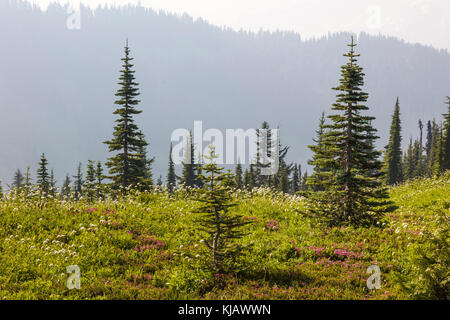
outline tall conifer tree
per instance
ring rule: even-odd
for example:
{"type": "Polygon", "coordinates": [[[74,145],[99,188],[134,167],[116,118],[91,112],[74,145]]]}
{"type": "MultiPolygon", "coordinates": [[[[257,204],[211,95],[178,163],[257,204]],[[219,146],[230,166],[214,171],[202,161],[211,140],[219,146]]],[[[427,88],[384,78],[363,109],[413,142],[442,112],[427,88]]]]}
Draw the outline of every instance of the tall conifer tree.
{"type": "Polygon", "coordinates": [[[328,116],[332,123],[323,127],[328,130],[324,135],[323,143],[326,153],[320,159],[321,167],[330,168],[331,174],[324,179],[320,184],[325,188],[325,192],[317,192],[316,198],[318,206],[315,211],[323,213],[327,216],[329,223],[333,225],[348,224],[359,226],[371,226],[380,220],[384,212],[388,209],[387,194],[386,189],[382,187],[380,179],[382,163],[379,159],[380,153],[374,149],[374,141],[378,138],[375,134],[376,130],[371,124],[374,117],[361,114],[369,108],[363,104],[367,101],[368,94],[362,91],[364,74],[356,59],[359,55],[354,52],[355,43],[352,36],[349,53],[343,55],[348,58],[348,63],[342,66],[340,84],[334,90],[338,91],[337,100],[332,109],[338,113],[328,116]]]}
{"type": "Polygon", "coordinates": [[[22,188],[24,179],[24,177],[20,169],[17,169],[17,170],[14,175],[12,186],[14,188],[18,188],[16,189],[22,188]]]}
{"type": "Polygon", "coordinates": [[[96,190],[96,177],[95,162],[91,160],[88,160],[87,168],[86,173],[86,183],[85,181],[86,187],[87,197],[88,201],[93,202],[95,198],[96,190]]]}
{"type": "Polygon", "coordinates": [[[142,151],[147,144],[140,133],[138,128],[134,121],[133,116],[142,113],[134,107],[141,102],[137,98],[139,95],[138,89],[134,74],[132,60],[127,40],[125,48],[125,57],[121,59],[124,63],[122,67],[119,85],[120,87],[115,95],[119,98],[114,103],[119,107],[112,113],[120,117],[115,120],[116,124],[113,134],[113,139],[105,142],[108,146],[110,152],[118,152],[105,163],[109,170],[110,175],[109,178],[113,180],[112,186],[117,189],[122,186],[124,194],[128,186],[136,186],[144,179],[142,169],[142,160],[143,156],[142,151]]]}
{"type": "Polygon", "coordinates": [[[238,159],[238,162],[236,166],[235,173],[235,184],[237,189],[242,189],[243,185],[243,177],[242,166],[238,159]]]}
{"type": "Polygon", "coordinates": [[[414,150],[412,138],[411,136],[410,138],[407,150],[404,154],[403,159],[402,169],[403,175],[403,180],[409,180],[414,178],[415,167],[414,158],[414,150]]]}
{"type": "Polygon", "coordinates": [[[401,139],[401,127],[400,112],[399,99],[397,98],[392,119],[389,142],[386,148],[384,163],[385,178],[385,182],[390,185],[393,185],[402,181],[403,174],[402,173],[402,162],[401,139]]]}
{"type": "Polygon", "coordinates": [[[327,159],[333,155],[330,154],[331,150],[325,147],[324,142],[326,130],[325,127],[325,114],[323,111],[321,117],[319,121],[319,126],[316,132],[316,138],[314,139],[315,145],[307,146],[314,152],[312,159],[307,163],[313,166],[313,172],[307,181],[304,180],[305,185],[308,185],[312,190],[319,191],[323,191],[330,186],[325,185],[325,181],[331,181],[332,173],[327,166],[327,159]]]}
{"type": "Polygon", "coordinates": [[[41,192],[48,194],[50,186],[48,168],[47,170],[48,161],[46,158],[44,153],[42,153],[38,167],[37,174],[37,184],[41,192]]]}
{"type": "Polygon", "coordinates": [[[71,190],[70,189],[71,180],[69,174],[66,174],[65,180],[64,180],[62,188],[62,194],[68,198],[69,198],[71,190]]]}
{"type": "Polygon", "coordinates": [[[194,145],[192,141],[192,134],[190,133],[187,138],[185,149],[185,158],[183,162],[182,176],[180,178],[180,182],[186,187],[195,187],[197,182],[196,171],[197,170],[194,159],[195,151],[194,145]]]}
{"type": "Polygon", "coordinates": [[[82,167],[82,163],[80,162],[77,168],[77,174],[73,176],[74,180],[75,178],[74,183],[75,197],[77,201],[81,197],[83,190],[84,183],[83,176],[82,167]]]}
{"type": "Polygon", "coordinates": [[[291,190],[290,190],[292,194],[296,194],[299,190],[300,192],[300,182],[301,178],[299,175],[299,165],[296,164],[298,163],[295,163],[291,181],[291,190]]]}
{"type": "Polygon", "coordinates": [[[202,205],[194,212],[200,214],[196,221],[200,232],[206,233],[207,237],[205,243],[208,248],[210,253],[208,261],[211,268],[216,272],[224,272],[233,270],[235,261],[244,248],[244,247],[236,241],[243,236],[242,227],[249,223],[240,216],[230,212],[230,209],[236,205],[233,201],[229,192],[230,188],[229,184],[233,181],[231,172],[223,173],[223,168],[217,166],[214,160],[217,156],[214,151],[214,147],[210,146],[209,150],[209,154],[204,156],[209,162],[204,167],[205,175],[199,176],[204,182],[204,187],[196,190],[198,200],[202,205]]]}
{"type": "Polygon", "coordinates": [[[169,193],[172,193],[176,185],[176,181],[175,166],[172,157],[172,144],[170,144],[169,160],[168,167],[167,182],[167,186],[169,193]]]}
{"type": "Polygon", "coordinates": [[[444,114],[443,136],[443,141],[442,162],[442,169],[443,171],[448,170],[450,170],[450,97],[448,96],[445,98],[447,99],[446,103],[448,106],[448,110],[446,114],[444,114]]]}
{"type": "Polygon", "coordinates": [[[199,177],[202,175],[203,169],[203,156],[200,151],[199,153],[198,160],[198,165],[196,165],[196,174],[195,179],[196,177],[196,182],[195,184],[197,188],[202,188],[204,183],[203,184],[203,180],[199,177]]]}
{"type": "Polygon", "coordinates": [[[51,169],[49,179],[49,193],[53,196],[55,195],[56,189],[56,183],[57,183],[54,176],[54,171],[55,170],[51,169]]]}
{"type": "Polygon", "coordinates": [[[138,148],[138,152],[140,160],[138,170],[139,170],[137,175],[139,178],[139,185],[141,190],[150,190],[153,186],[152,167],[153,161],[154,163],[155,158],[148,159],[147,154],[147,149],[148,143],[146,142],[144,134],[140,131],[138,134],[139,139],[143,142],[138,148]]]}
{"type": "Polygon", "coordinates": [[[30,190],[32,183],[31,170],[30,166],[27,166],[24,178],[24,187],[27,194],[30,190]]]}

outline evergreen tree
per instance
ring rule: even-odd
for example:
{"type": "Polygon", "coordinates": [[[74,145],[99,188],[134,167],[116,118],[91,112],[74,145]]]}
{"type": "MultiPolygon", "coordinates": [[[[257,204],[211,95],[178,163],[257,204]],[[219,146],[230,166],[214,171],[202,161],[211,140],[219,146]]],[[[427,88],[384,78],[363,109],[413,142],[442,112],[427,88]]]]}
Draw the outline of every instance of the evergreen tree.
{"type": "Polygon", "coordinates": [[[427,160],[428,163],[429,161],[431,151],[432,139],[432,133],[433,135],[431,122],[430,119],[427,123],[427,132],[425,149],[427,160]]]}
{"type": "Polygon", "coordinates": [[[448,109],[447,113],[443,115],[444,117],[443,133],[442,154],[442,171],[450,170],[450,97],[448,96],[445,98],[447,99],[446,104],[448,105],[448,109]]]}
{"type": "Polygon", "coordinates": [[[24,176],[23,175],[20,170],[21,169],[17,169],[17,170],[14,175],[12,186],[14,188],[15,188],[19,189],[23,187],[24,176]]]}
{"type": "Polygon", "coordinates": [[[277,174],[277,183],[276,185],[278,190],[284,193],[288,193],[290,190],[289,172],[289,168],[286,166],[281,166],[277,174]]]}
{"type": "Polygon", "coordinates": [[[173,191],[176,185],[176,179],[175,168],[174,163],[172,159],[172,144],[170,144],[169,162],[168,166],[167,185],[167,186],[169,193],[173,193],[173,191]]]}
{"type": "Polygon", "coordinates": [[[410,180],[414,178],[415,166],[414,159],[413,144],[411,136],[410,139],[407,150],[403,157],[402,171],[403,173],[403,180],[410,180]]]}
{"type": "Polygon", "coordinates": [[[187,141],[185,148],[184,158],[183,163],[182,175],[180,178],[180,182],[186,187],[190,187],[192,188],[196,186],[197,179],[196,174],[196,167],[194,159],[195,150],[194,152],[194,146],[192,142],[192,136],[191,132],[188,136],[187,141]]]}
{"type": "Polygon", "coordinates": [[[232,270],[237,259],[244,247],[237,243],[237,240],[245,235],[240,229],[249,222],[243,220],[241,216],[231,214],[229,210],[236,205],[232,200],[227,184],[233,180],[230,172],[226,173],[222,173],[223,168],[219,167],[214,163],[214,159],[218,157],[214,151],[214,147],[210,145],[209,154],[204,156],[209,162],[204,167],[205,175],[200,176],[204,183],[204,188],[196,190],[198,196],[197,200],[203,204],[194,212],[201,215],[195,221],[198,225],[198,231],[208,234],[205,243],[209,250],[210,255],[208,260],[210,268],[216,272],[226,272],[232,270]]]}
{"type": "Polygon", "coordinates": [[[242,189],[243,185],[243,179],[242,174],[243,176],[242,167],[242,166],[238,159],[238,162],[236,166],[235,173],[235,180],[236,188],[238,189],[242,189]]]}
{"type": "Polygon", "coordinates": [[[99,186],[101,186],[104,178],[103,173],[103,169],[102,165],[100,161],[98,161],[96,165],[95,175],[98,187],[99,186]]]}
{"type": "Polygon", "coordinates": [[[75,196],[76,200],[80,200],[79,199],[82,195],[84,182],[83,178],[82,167],[82,163],[80,162],[77,169],[77,174],[74,176],[72,177],[76,180],[74,180],[74,184],[75,196]]]}
{"type": "Polygon", "coordinates": [[[157,185],[158,187],[162,187],[163,184],[162,180],[162,176],[160,175],[157,181],[157,185]]]}
{"type": "Polygon", "coordinates": [[[313,172],[308,180],[303,179],[303,183],[306,187],[307,184],[312,190],[319,191],[323,191],[330,186],[324,184],[327,181],[331,181],[332,173],[327,166],[328,158],[332,156],[330,148],[325,148],[324,143],[325,135],[326,131],[325,126],[325,114],[323,111],[320,119],[318,129],[316,132],[316,138],[314,139],[315,145],[310,145],[308,146],[314,154],[313,155],[312,160],[308,161],[308,164],[313,166],[313,172]]]}
{"type": "Polygon", "coordinates": [[[403,174],[402,173],[402,162],[401,139],[401,122],[400,117],[399,102],[398,97],[396,102],[390,130],[390,135],[389,142],[386,148],[384,163],[385,178],[385,182],[390,185],[396,184],[402,181],[403,174]]]}
{"type": "Polygon", "coordinates": [[[423,176],[424,171],[423,160],[422,149],[420,144],[420,140],[416,140],[413,145],[413,165],[414,169],[413,173],[413,177],[419,177],[423,176]]]}
{"type": "Polygon", "coordinates": [[[433,149],[434,156],[433,171],[433,175],[438,176],[443,172],[444,162],[444,152],[445,138],[443,133],[444,129],[444,127],[442,123],[441,126],[437,126],[436,140],[436,144],[434,150],[433,149]]]}
{"type": "Polygon", "coordinates": [[[198,160],[198,164],[196,167],[197,170],[195,178],[196,178],[195,186],[198,188],[202,188],[203,186],[203,181],[199,178],[202,174],[203,158],[201,154],[202,153],[199,153],[198,160]]]}
{"type": "Polygon", "coordinates": [[[310,187],[308,183],[309,179],[307,170],[306,170],[302,177],[301,182],[301,188],[300,186],[301,191],[308,191],[309,187],[310,187]]]}
{"type": "Polygon", "coordinates": [[[429,178],[432,174],[432,170],[430,170],[430,165],[432,158],[432,152],[433,134],[433,130],[432,125],[430,119],[427,123],[427,128],[426,143],[425,147],[426,157],[425,170],[429,178]]]}
{"type": "Polygon", "coordinates": [[[49,183],[49,194],[53,196],[55,195],[56,187],[56,181],[54,175],[54,171],[52,168],[50,172],[49,183]]]}
{"type": "Polygon", "coordinates": [[[31,172],[30,174],[31,169],[30,166],[27,166],[26,171],[24,178],[24,188],[27,194],[30,190],[32,183],[31,172]]]}
{"type": "Polygon", "coordinates": [[[227,188],[230,190],[235,189],[236,187],[235,177],[231,170],[232,169],[227,169],[227,171],[224,179],[222,182],[222,186],[227,188]]]}
{"type": "MultiPolygon", "coordinates": [[[[269,179],[272,178],[273,186],[284,193],[288,193],[290,190],[290,184],[289,177],[294,169],[294,164],[292,163],[288,164],[285,159],[290,146],[282,147],[280,141],[278,141],[278,151],[279,149],[278,158],[278,163],[279,165],[277,173],[272,177],[269,176],[269,179]]],[[[271,186],[270,182],[268,186],[271,186]]]]}
{"type": "Polygon", "coordinates": [[[419,133],[420,148],[421,152],[423,149],[423,124],[421,120],[422,119],[419,119],[418,124],[420,135],[419,133]]]}
{"type": "Polygon", "coordinates": [[[88,160],[87,168],[86,173],[86,179],[85,183],[86,187],[86,192],[87,198],[89,202],[93,202],[95,198],[96,190],[96,181],[97,183],[96,175],[95,162],[91,160],[88,160]]]}
{"type": "Polygon", "coordinates": [[[119,82],[120,88],[115,95],[119,98],[114,103],[119,107],[112,113],[120,117],[115,120],[116,124],[113,134],[113,140],[103,142],[107,144],[110,152],[119,152],[107,160],[106,165],[109,169],[110,176],[109,178],[113,180],[112,187],[116,189],[122,186],[124,194],[126,193],[126,188],[130,186],[135,186],[144,179],[142,169],[142,150],[147,144],[140,133],[137,126],[134,121],[133,116],[143,112],[134,108],[141,101],[136,98],[139,94],[134,74],[132,60],[127,42],[125,49],[125,57],[121,59],[124,63],[119,82]]]}
{"type": "Polygon", "coordinates": [[[244,187],[247,189],[251,189],[249,188],[250,182],[249,170],[247,169],[245,169],[243,176],[244,177],[243,181],[244,187]]]}
{"type": "Polygon", "coordinates": [[[63,195],[68,198],[70,197],[71,187],[70,189],[71,180],[69,174],[66,174],[66,175],[65,179],[63,183],[62,190],[61,190],[63,195]]]}
{"type": "Polygon", "coordinates": [[[373,117],[363,115],[362,112],[369,109],[364,105],[369,95],[361,90],[364,83],[362,69],[356,62],[359,55],[354,52],[355,45],[352,37],[349,52],[343,56],[350,58],[348,63],[342,66],[340,84],[334,90],[338,91],[337,100],[332,109],[338,113],[328,116],[332,124],[323,126],[328,131],[324,134],[323,145],[327,153],[320,156],[321,167],[330,168],[330,174],[318,185],[324,187],[325,192],[319,192],[315,195],[317,208],[313,211],[324,214],[331,225],[350,224],[357,226],[370,226],[379,221],[384,213],[388,208],[387,193],[385,188],[381,187],[380,179],[382,163],[378,158],[380,154],[374,147],[376,129],[371,124],[373,117]]]}
{"type": "Polygon", "coordinates": [[[292,175],[291,184],[291,192],[292,194],[296,194],[299,190],[300,192],[300,184],[301,178],[299,174],[299,169],[300,165],[295,164],[294,166],[294,170],[292,175]]]}
{"type": "Polygon", "coordinates": [[[431,127],[431,137],[430,150],[427,163],[427,172],[429,177],[433,176],[434,172],[434,165],[438,152],[437,148],[438,144],[438,142],[439,132],[438,127],[434,119],[433,120],[431,127]]]}
{"type": "Polygon", "coordinates": [[[425,160],[423,153],[424,150],[423,145],[423,124],[421,120],[419,119],[418,123],[419,131],[419,140],[415,150],[416,164],[415,176],[417,177],[421,177],[425,175],[426,171],[426,164],[425,160]]]}
{"type": "Polygon", "coordinates": [[[96,165],[95,173],[96,183],[97,194],[97,198],[101,198],[103,195],[103,185],[102,183],[104,178],[103,173],[103,169],[102,165],[100,161],[98,161],[96,165]]]}
{"type": "Polygon", "coordinates": [[[257,141],[257,148],[256,161],[252,168],[250,168],[250,171],[253,171],[253,187],[260,186],[269,186],[271,178],[269,175],[262,175],[261,172],[263,169],[267,168],[271,165],[265,161],[266,157],[270,159],[272,150],[271,151],[272,140],[270,128],[268,122],[264,121],[261,126],[261,129],[256,129],[257,141]],[[264,155],[263,145],[261,145],[261,141],[266,141],[266,150],[264,155]]]}
{"type": "Polygon", "coordinates": [[[138,136],[142,143],[138,148],[139,158],[140,156],[139,168],[139,172],[138,176],[140,177],[140,182],[139,182],[141,190],[150,190],[153,186],[153,181],[151,167],[154,161],[154,157],[150,159],[147,158],[147,154],[146,145],[149,145],[145,141],[145,136],[140,132],[138,136]]]}
{"type": "Polygon", "coordinates": [[[48,169],[47,168],[48,162],[46,158],[44,153],[42,153],[39,164],[38,163],[37,178],[37,184],[39,188],[42,193],[48,194],[50,186],[49,179],[48,169]]]}
{"type": "Polygon", "coordinates": [[[258,170],[256,165],[254,164],[250,164],[248,169],[247,174],[245,185],[247,186],[248,190],[252,190],[253,188],[257,187],[257,180],[256,176],[257,170],[258,170]]]}

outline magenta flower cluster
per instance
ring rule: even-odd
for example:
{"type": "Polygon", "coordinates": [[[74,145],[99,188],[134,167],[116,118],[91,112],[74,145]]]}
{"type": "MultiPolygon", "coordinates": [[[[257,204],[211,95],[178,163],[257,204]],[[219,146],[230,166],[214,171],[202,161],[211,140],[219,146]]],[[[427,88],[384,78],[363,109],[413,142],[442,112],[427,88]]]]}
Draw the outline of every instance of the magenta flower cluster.
{"type": "Polygon", "coordinates": [[[271,231],[279,231],[279,222],[275,220],[271,219],[269,219],[266,223],[266,228],[271,231]]]}

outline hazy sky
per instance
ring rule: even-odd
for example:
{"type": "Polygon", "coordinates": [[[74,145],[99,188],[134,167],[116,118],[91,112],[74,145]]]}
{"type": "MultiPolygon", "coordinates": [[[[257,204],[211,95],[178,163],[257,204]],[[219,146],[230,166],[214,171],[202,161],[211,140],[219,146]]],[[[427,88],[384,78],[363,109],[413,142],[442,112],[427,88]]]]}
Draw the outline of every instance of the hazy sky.
{"type": "MultiPolygon", "coordinates": [[[[144,6],[182,14],[186,13],[196,18],[201,17],[213,24],[221,26],[226,26],[236,29],[244,29],[256,31],[260,29],[269,30],[294,30],[300,33],[304,39],[337,31],[351,31],[356,32],[363,31],[376,34],[380,33],[395,36],[410,42],[416,42],[450,50],[450,0],[139,0],[56,0],[62,3],[69,3],[76,6],[81,2],[92,7],[107,3],[119,5],[139,3],[144,6]]],[[[28,0],[46,7],[54,0],[28,0]]]]}

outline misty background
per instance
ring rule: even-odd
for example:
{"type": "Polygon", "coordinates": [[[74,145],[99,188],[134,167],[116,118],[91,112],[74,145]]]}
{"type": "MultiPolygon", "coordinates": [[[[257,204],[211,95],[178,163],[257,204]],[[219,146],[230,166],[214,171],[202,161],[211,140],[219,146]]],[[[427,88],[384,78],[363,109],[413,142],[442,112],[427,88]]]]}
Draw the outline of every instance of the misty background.
{"type": "MultiPolygon", "coordinates": [[[[154,181],[161,174],[165,179],[171,132],[178,128],[192,129],[194,120],[203,120],[203,129],[256,128],[265,120],[273,127],[280,127],[281,144],[291,146],[287,160],[298,162],[304,167],[311,154],[306,145],[311,144],[322,110],[329,114],[337,92],[330,89],[338,84],[340,67],[347,59],[341,55],[349,49],[350,33],[336,33],[317,39],[303,40],[297,32],[247,32],[218,27],[186,15],[175,15],[139,7],[89,9],[81,6],[81,29],[67,29],[68,7],[50,5],[45,12],[24,2],[2,1],[0,5],[0,176],[4,185],[11,182],[14,171],[19,168],[23,173],[29,164],[34,178],[40,154],[45,153],[60,185],[66,173],[74,174],[79,161],[85,169],[88,159],[104,161],[110,155],[102,142],[112,137],[114,103],[125,38],[129,39],[142,101],[138,108],[144,112],[135,118],[149,142],[149,155],[157,157],[153,166],[154,181]]],[[[404,149],[410,136],[418,137],[418,120],[441,120],[446,109],[444,98],[450,94],[450,53],[418,44],[413,45],[396,38],[362,33],[358,38],[359,63],[366,73],[364,91],[369,92],[369,113],[377,117],[374,123],[380,137],[377,144],[380,149],[386,144],[395,100],[399,95],[404,149]]]]}

